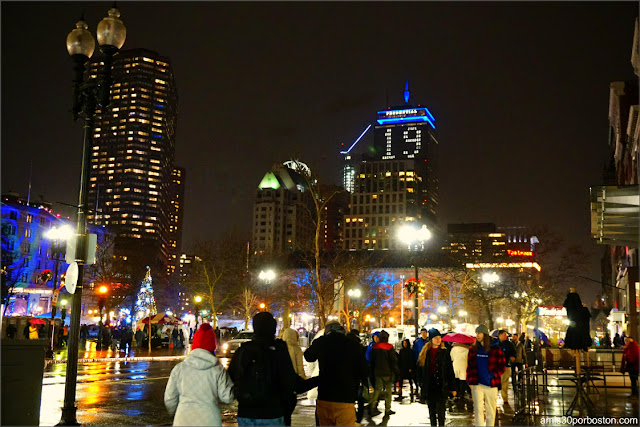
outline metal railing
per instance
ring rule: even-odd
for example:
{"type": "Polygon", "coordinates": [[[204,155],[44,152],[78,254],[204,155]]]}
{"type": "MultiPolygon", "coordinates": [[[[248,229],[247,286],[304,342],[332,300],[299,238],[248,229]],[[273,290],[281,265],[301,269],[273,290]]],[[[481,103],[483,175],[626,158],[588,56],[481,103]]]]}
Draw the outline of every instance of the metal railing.
{"type": "Polygon", "coordinates": [[[514,419],[516,421],[522,418],[536,414],[539,403],[539,394],[538,373],[535,366],[524,368],[516,372],[513,377],[514,400],[515,406],[514,410],[515,414],[514,419]]]}

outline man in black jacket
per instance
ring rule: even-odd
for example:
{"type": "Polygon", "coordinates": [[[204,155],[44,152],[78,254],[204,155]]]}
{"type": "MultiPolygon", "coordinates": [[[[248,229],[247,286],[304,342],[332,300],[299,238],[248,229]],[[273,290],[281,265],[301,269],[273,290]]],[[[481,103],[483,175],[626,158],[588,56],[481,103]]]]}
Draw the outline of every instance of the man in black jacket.
{"type": "Polygon", "coordinates": [[[290,401],[294,391],[296,376],[285,341],[275,338],[277,322],[270,312],[260,312],[253,317],[254,338],[250,341],[244,343],[235,353],[229,365],[228,371],[234,383],[236,398],[238,402],[237,425],[283,426],[285,422],[284,418],[290,409],[290,401]]]}
{"type": "Polygon", "coordinates": [[[384,397],[385,401],[385,415],[390,415],[395,413],[391,410],[391,399],[393,383],[395,379],[399,377],[399,371],[397,355],[392,345],[388,343],[389,335],[384,329],[379,335],[380,342],[375,344],[371,353],[371,358],[370,362],[374,379],[374,391],[369,401],[369,415],[374,416],[380,413],[377,407],[378,398],[384,397]]]}
{"type": "Polygon", "coordinates": [[[324,336],[317,338],[305,352],[303,357],[309,362],[319,361],[319,381],[316,414],[318,425],[327,426],[357,426],[355,407],[354,403],[357,397],[358,387],[361,381],[366,380],[366,361],[360,345],[356,340],[347,338],[344,328],[338,322],[330,322],[325,325],[325,332],[324,336]]]}

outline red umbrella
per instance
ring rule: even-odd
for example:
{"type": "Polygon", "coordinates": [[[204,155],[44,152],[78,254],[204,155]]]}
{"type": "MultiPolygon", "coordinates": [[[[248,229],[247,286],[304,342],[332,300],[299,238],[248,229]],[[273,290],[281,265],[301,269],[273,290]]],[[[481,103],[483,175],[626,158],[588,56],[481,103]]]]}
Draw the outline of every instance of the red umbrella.
{"type": "Polygon", "coordinates": [[[46,322],[44,320],[36,318],[33,318],[29,321],[33,324],[46,324],[46,322]]]}
{"type": "Polygon", "coordinates": [[[138,322],[145,324],[149,323],[149,319],[151,320],[151,324],[167,324],[175,322],[177,319],[171,316],[167,315],[163,313],[160,313],[153,316],[150,317],[152,318],[146,317],[142,319],[138,322]]]}
{"type": "Polygon", "coordinates": [[[473,336],[460,333],[452,333],[445,335],[442,339],[443,341],[455,343],[471,344],[475,342],[476,338],[473,336]]]}

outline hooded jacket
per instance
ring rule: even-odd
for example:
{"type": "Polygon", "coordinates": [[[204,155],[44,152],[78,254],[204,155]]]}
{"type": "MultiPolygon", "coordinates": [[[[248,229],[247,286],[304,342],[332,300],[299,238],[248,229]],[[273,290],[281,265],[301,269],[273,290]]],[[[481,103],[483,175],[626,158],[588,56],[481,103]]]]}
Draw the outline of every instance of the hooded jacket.
{"type": "Polygon", "coordinates": [[[454,344],[450,351],[450,355],[452,362],[453,369],[455,377],[460,380],[466,380],[467,362],[469,350],[468,346],[461,344],[454,344]]]}
{"type": "Polygon", "coordinates": [[[361,381],[366,381],[366,362],[360,345],[355,341],[338,332],[333,332],[315,339],[311,345],[304,353],[304,358],[309,362],[319,361],[319,376],[318,399],[331,402],[354,403],[357,397],[358,387],[361,381]]]}
{"type": "Polygon", "coordinates": [[[233,384],[227,372],[215,356],[205,349],[194,349],[183,361],[175,366],[171,372],[165,391],[164,398],[165,406],[170,414],[175,414],[173,426],[222,426],[221,413],[218,402],[231,403],[234,399],[232,391],[233,384]]]}
{"type": "Polygon", "coordinates": [[[237,417],[256,419],[270,419],[282,417],[290,408],[292,395],[295,387],[296,375],[284,341],[280,339],[275,339],[276,321],[270,313],[262,312],[253,317],[253,324],[255,335],[251,341],[243,343],[233,356],[228,369],[231,378],[238,383],[242,382],[246,374],[245,370],[249,363],[258,353],[262,353],[262,363],[268,363],[268,371],[271,377],[269,398],[256,404],[239,399],[237,417]]]}
{"type": "Polygon", "coordinates": [[[297,331],[291,328],[288,328],[283,331],[282,335],[282,339],[287,345],[288,351],[295,371],[302,379],[307,379],[304,369],[303,360],[303,354],[299,344],[299,335],[297,331]]]}

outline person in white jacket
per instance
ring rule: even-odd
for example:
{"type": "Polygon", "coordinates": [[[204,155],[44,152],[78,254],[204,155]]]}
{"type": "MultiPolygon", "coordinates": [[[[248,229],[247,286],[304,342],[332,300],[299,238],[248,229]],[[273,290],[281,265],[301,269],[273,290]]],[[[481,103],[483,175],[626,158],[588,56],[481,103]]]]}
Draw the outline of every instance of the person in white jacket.
{"type": "Polygon", "coordinates": [[[458,382],[457,393],[457,399],[463,399],[465,391],[470,393],[466,380],[467,363],[469,350],[469,346],[461,343],[454,343],[450,353],[451,360],[452,360],[454,375],[458,382]]]}
{"type": "Polygon", "coordinates": [[[216,347],[216,336],[210,324],[204,322],[194,335],[191,351],[184,361],[175,366],[171,372],[165,391],[164,400],[166,408],[171,415],[175,413],[173,426],[221,426],[222,424],[219,402],[230,403],[234,400],[232,380],[226,370],[214,355],[216,347]]]}

